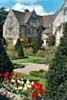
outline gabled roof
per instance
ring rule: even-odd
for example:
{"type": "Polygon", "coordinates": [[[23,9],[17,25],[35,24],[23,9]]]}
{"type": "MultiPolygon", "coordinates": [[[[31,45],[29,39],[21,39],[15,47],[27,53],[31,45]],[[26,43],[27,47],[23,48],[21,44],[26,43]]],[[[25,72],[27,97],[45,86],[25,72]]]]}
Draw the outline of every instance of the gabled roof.
{"type": "MultiPolygon", "coordinates": [[[[32,13],[35,11],[29,12],[21,12],[13,10],[14,13],[20,25],[26,24],[32,15],[32,13]]],[[[51,25],[55,17],[55,15],[51,15],[41,16],[37,15],[38,18],[40,22],[41,26],[43,26],[45,29],[45,27],[49,27],[50,23],[51,25]]]]}
{"type": "Polygon", "coordinates": [[[15,13],[14,14],[16,17],[20,25],[22,25],[24,23],[25,13],[24,12],[20,12],[15,10],[11,10],[15,13]]]}
{"type": "Polygon", "coordinates": [[[32,14],[32,12],[26,12],[24,20],[24,23],[27,23],[32,14]]]}
{"type": "Polygon", "coordinates": [[[41,33],[46,34],[51,34],[53,32],[49,29],[51,28],[48,28],[46,29],[41,33]]]}
{"type": "Polygon", "coordinates": [[[46,28],[48,28],[50,24],[52,24],[53,21],[55,17],[55,14],[51,15],[41,16],[39,17],[41,25],[46,28]]]}
{"type": "Polygon", "coordinates": [[[55,19],[59,13],[63,8],[65,4],[67,1],[67,0],[64,0],[64,2],[59,10],[56,11],[54,21],[55,19]]]}

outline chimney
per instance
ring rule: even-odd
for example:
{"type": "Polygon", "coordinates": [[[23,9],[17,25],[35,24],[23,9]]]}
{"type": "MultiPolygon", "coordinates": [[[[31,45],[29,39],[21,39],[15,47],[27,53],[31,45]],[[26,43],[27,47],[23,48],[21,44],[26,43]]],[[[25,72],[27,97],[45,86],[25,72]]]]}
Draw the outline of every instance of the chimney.
{"type": "Polygon", "coordinates": [[[27,13],[30,11],[27,9],[23,10],[27,13]]]}

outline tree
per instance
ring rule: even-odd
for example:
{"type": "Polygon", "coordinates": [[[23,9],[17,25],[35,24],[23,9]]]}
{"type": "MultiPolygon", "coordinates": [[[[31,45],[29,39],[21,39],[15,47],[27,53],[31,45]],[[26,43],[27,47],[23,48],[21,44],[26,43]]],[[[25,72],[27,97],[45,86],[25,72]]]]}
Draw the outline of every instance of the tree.
{"type": "Polygon", "coordinates": [[[34,53],[35,53],[41,48],[43,41],[42,42],[41,38],[37,37],[35,38],[33,38],[32,41],[32,48],[34,49],[34,53]]]}
{"type": "Polygon", "coordinates": [[[3,25],[6,17],[8,13],[9,12],[6,12],[4,7],[0,8],[0,37],[3,38],[3,25]]]}
{"type": "Polygon", "coordinates": [[[22,44],[20,41],[20,39],[18,39],[16,44],[14,48],[15,48],[16,53],[15,57],[18,58],[20,58],[24,56],[24,54],[22,44]]]}
{"type": "Polygon", "coordinates": [[[4,47],[3,46],[2,39],[0,39],[0,73],[3,73],[8,71],[9,73],[13,71],[13,66],[10,60],[11,59],[9,59],[4,47]]]}
{"type": "Polygon", "coordinates": [[[67,100],[67,23],[65,23],[64,25],[63,38],[62,36],[61,41],[57,51],[53,60],[52,65],[51,63],[50,68],[48,74],[48,93],[46,95],[46,100],[67,100]]]}

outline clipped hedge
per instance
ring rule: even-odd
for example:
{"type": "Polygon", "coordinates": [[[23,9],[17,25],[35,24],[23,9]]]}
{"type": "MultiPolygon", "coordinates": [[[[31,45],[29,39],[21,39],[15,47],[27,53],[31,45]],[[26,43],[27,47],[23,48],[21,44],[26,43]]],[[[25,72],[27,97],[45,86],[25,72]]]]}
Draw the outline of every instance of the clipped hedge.
{"type": "Polygon", "coordinates": [[[52,47],[46,47],[45,50],[38,50],[37,54],[36,55],[40,57],[44,57],[44,63],[48,63],[47,64],[52,62],[53,59],[57,50],[57,48],[55,47],[50,46],[52,47]]]}
{"type": "Polygon", "coordinates": [[[37,77],[45,78],[46,76],[46,74],[47,72],[43,70],[38,70],[40,71],[32,71],[31,70],[30,75],[37,77]]]}

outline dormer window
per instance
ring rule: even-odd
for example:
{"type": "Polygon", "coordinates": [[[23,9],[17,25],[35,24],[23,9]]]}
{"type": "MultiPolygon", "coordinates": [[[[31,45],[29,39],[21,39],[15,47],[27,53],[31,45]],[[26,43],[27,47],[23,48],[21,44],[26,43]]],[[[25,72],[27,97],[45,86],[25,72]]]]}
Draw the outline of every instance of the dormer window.
{"type": "Polygon", "coordinates": [[[67,7],[65,7],[64,10],[64,15],[67,15],[67,7]]]}

